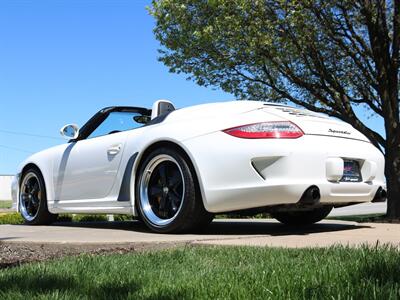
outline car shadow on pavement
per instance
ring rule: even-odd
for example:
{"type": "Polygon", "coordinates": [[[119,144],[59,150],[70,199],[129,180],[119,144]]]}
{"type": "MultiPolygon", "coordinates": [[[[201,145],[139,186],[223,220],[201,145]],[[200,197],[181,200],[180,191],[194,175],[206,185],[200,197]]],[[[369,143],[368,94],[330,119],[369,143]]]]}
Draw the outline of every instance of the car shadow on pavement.
{"type": "MultiPolygon", "coordinates": [[[[269,235],[274,236],[297,235],[306,235],[316,233],[354,230],[366,228],[371,228],[371,226],[361,224],[352,222],[322,222],[305,226],[289,226],[278,223],[272,220],[253,220],[215,220],[208,226],[196,231],[190,232],[187,234],[208,235],[269,235]]],[[[118,230],[125,230],[144,233],[152,233],[142,222],[136,221],[125,221],[123,222],[87,222],[65,223],[56,223],[52,226],[60,226],[103,229],[118,230]]]]}
{"type": "Polygon", "coordinates": [[[320,223],[304,226],[290,226],[279,223],[273,221],[269,222],[252,220],[248,221],[239,221],[231,220],[233,221],[214,222],[200,234],[220,235],[218,234],[227,235],[254,235],[265,234],[273,236],[298,235],[305,235],[314,233],[329,232],[353,230],[364,228],[371,228],[370,226],[354,223],[320,223]]]}

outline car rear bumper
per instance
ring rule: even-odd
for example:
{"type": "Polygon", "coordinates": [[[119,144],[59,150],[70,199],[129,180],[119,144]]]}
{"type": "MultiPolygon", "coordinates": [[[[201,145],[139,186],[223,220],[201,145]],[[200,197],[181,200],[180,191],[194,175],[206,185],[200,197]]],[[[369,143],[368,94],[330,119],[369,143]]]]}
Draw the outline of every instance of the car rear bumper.
{"type": "Polygon", "coordinates": [[[207,210],[214,213],[284,204],[294,204],[298,202],[305,191],[311,186],[317,186],[320,191],[320,203],[337,205],[358,202],[368,202],[372,200],[379,187],[385,187],[384,172],[384,159],[382,153],[371,144],[362,141],[333,137],[306,135],[297,139],[259,139],[255,140],[235,138],[222,132],[216,132],[211,134],[184,141],[185,146],[194,163],[200,183],[204,203],[207,210]],[[343,159],[357,160],[361,166],[362,182],[339,182],[341,175],[340,162],[343,159]]]}

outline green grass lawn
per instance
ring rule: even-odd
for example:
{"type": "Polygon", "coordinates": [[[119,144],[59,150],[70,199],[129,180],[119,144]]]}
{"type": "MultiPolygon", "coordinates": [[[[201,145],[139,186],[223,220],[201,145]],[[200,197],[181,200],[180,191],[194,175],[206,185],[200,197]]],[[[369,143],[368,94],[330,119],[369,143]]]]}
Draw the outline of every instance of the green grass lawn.
{"type": "Polygon", "coordinates": [[[0,200],[0,209],[7,209],[11,208],[12,204],[12,201],[10,200],[0,200]]]}
{"type": "Polygon", "coordinates": [[[369,214],[367,215],[359,215],[347,216],[333,217],[329,217],[326,219],[336,220],[351,221],[363,223],[368,222],[382,222],[386,221],[386,214],[369,214]]]}
{"type": "MultiPolygon", "coordinates": [[[[96,222],[107,221],[107,216],[102,214],[92,215],[84,214],[80,214],[73,216],[70,214],[59,214],[57,221],[60,222],[96,222]]],[[[0,225],[3,224],[19,225],[24,223],[22,216],[17,212],[0,212],[0,225]]],[[[114,221],[124,221],[133,220],[132,216],[128,215],[114,215],[114,221]]]]}
{"type": "Polygon", "coordinates": [[[355,299],[400,299],[400,251],[386,247],[353,249],[340,247],[324,249],[294,249],[239,247],[186,247],[173,250],[108,256],[82,256],[44,263],[35,263],[0,271],[0,299],[164,299],[355,299]]]}
{"type": "Polygon", "coordinates": [[[19,225],[24,223],[24,221],[20,213],[15,212],[9,213],[1,213],[0,211],[0,225],[3,224],[19,225]]]}

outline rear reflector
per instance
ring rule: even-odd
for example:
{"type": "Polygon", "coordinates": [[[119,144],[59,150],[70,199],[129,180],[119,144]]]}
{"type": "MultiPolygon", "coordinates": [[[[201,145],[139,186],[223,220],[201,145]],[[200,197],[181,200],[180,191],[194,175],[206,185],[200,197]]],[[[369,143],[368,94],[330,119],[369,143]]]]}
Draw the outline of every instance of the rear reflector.
{"type": "Polygon", "coordinates": [[[287,121],[278,121],[276,122],[264,122],[246,125],[241,126],[228,129],[224,130],[224,132],[232,136],[240,138],[254,139],[275,138],[284,138],[289,139],[298,138],[304,135],[301,129],[291,122],[287,121]]]}

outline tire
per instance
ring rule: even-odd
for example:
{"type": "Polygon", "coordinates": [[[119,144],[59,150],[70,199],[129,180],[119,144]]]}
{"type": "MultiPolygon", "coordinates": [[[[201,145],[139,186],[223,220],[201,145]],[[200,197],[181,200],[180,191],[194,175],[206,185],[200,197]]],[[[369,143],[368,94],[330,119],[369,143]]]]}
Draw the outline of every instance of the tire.
{"type": "Polygon", "coordinates": [[[276,219],[280,222],[287,225],[297,225],[297,226],[313,224],[320,221],[326,217],[331,212],[332,208],[331,206],[324,206],[312,210],[304,211],[299,211],[277,212],[271,213],[272,217],[276,219]]]}
{"type": "Polygon", "coordinates": [[[26,225],[46,225],[50,224],[56,220],[57,215],[51,214],[48,210],[46,191],[46,189],[43,177],[40,172],[40,171],[35,168],[29,168],[23,175],[21,180],[19,198],[19,209],[22,216],[26,225]]]}
{"type": "Polygon", "coordinates": [[[208,225],[213,219],[213,215],[207,212],[204,207],[197,183],[195,174],[189,163],[181,153],[173,149],[162,147],[150,153],[141,164],[139,170],[136,182],[135,195],[135,204],[138,209],[139,216],[148,228],[155,232],[162,233],[181,233],[190,231],[202,226],[208,225]]]}

